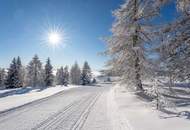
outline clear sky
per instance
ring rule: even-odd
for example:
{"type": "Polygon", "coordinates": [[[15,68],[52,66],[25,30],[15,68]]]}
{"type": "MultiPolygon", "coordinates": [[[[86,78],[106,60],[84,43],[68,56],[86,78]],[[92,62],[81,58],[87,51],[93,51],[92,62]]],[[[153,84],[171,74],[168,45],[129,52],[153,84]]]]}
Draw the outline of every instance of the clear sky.
{"type": "MultiPolygon", "coordinates": [[[[106,58],[102,56],[99,56],[96,54],[105,50],[105,43],[101,40],[101,36],[102,37],[110,35],[110,30],[112,23],[114,19],[112,16],[111,11],[119,7],[123,0],[0,0],[0,67],[8,67],[13,57],[20,56],[24,65],[26,65],[32,58],[36,53],[44,63],[47,57],[51,58],[53,66],[58,67],[62,65],[70,65],[77,61],[81,64],[86,60],[87,60],[93,69],[100,69],[105,64],[106,58]],[[48,31],[51,25],[60,26],[63,28],[68,38],[65,48],[63,46],[53,49],[43,44],[41,40],[46,30],[48,31]]],[[[161,22],[164,20],[168,21],[172,19],[175,13],[175,9],[172,4],[168,7],[162,10],[163,15],[161,22]]]]}

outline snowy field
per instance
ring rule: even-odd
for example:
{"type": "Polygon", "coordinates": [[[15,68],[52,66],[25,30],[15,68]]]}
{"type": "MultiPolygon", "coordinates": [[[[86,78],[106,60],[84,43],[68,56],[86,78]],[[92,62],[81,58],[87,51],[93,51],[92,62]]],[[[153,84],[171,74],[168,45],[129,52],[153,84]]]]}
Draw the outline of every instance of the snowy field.
{"type": "Polygon", "coordinates": [[[15,108],[20,106],[34,101],[37,100],[48,97],[55,94],[63,91],[66,90],[78,87],[80,87],[81,86],[70,85],[66,87],[65,86],[61,86],[51,87],[44,89],[37,89],[39,88],[34,89],[30,87],[23,88],[11,89],[0,90],[0,112],[5,111],[10,109],[15,108]]]}
{"type": "MultiPolygon", "coordinates": [[[[175,113],[167,111],[168,112],[161,112],[156,110],[152,103],[145,100],[136,95],[132,92],[130,92],[123,87],[118,85],[116,85],[114,89],[114,94],[113,92],[114,100],[115,100],[118,112],[122,120],[122,122],[126,122],[123,124],[129,124],[123,126],[128,127],[128,130],[189,130],[190,128],[190,120],[188,116],[189,115],[178,115],[175,113]]],[[[186,112],[190,111],[190,106],[186,105],[188,106],[174,108],[174,110],[179,112],[185,110],[186,112]]]]}

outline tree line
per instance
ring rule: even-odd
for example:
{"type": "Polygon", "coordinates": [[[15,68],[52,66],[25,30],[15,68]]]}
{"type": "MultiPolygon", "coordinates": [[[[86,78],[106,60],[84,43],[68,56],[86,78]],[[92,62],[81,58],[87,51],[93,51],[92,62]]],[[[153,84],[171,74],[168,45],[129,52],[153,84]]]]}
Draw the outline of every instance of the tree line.
{"type": "Polygon", "coordinates": [[[17,88],[29,86],[34,87],[47,87],[57,85],[62,85],[66,86],[69,84],[82,85],[86,85],[91,84],[92,76],[91,69],[87,61],[85,61],[82,69],[81,70],[77,62],[71,67],[70,72],[68,66],[58,68],[56,71],[56,74],[54,74],[53,66],[52,66],[50,58],[47,59],[44,67],[42,63],[37,55],[36,54],[28,64],[27,66],[23,66],[20,57],[14,58],[13,59],[8,69],[6,69],[0,68],[0,87],[13,88],[17,88]]]}

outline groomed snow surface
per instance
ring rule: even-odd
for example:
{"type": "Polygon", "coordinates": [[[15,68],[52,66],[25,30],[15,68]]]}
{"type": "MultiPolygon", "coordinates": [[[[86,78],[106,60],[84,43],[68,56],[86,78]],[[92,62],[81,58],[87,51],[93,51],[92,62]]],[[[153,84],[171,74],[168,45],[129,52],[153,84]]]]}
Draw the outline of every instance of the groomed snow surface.
{"type": "MultiPolygon", "coordinates": [[[[4,130],[39,130],[43,129],[50,130],[74,130],[72,129],[80,130],[78,129],[85,130],[190,130],[190,120],[181,116],[177,116],[173,114],[165,113],[158,111],[154,108],[150,102],[147,102],[141,98],[137,96],[132,92],[128,91],[125,87],[108,83],[105,83],[94,86],[76,86],[70,85],[67,87],[61,86],[51,87],[43,90],[39,89],[33,89],[29,87],[28,88],[7,90],[1,90],[0,93],[1,96],[0,101],[0,111],[8,110],[12,108],[19,107],[20,105],[24,105],[23,107],[14,109],[10,111],[0,114],[0,128],[4,130]],[[35,102],[25,106],[24,104],[32,102],[35,102]],[[37,99],[46,99],[40,101],[37,99]]],[[[190,110],[187,105],[182,109],[190,110]]]]}
{"type": "Polygon", "coordinates": [[[28,103],[35,101],[39,99],[45,98],[60,92],[66,90],[78,87],[81,87],[79,86],[74,85],[70,85],[66,87],[64,86],[49,87],[45,89],[35,88],[30,87],[22,88],[10,89],[0,90],[0,112],[15,108],[28,103]]]}

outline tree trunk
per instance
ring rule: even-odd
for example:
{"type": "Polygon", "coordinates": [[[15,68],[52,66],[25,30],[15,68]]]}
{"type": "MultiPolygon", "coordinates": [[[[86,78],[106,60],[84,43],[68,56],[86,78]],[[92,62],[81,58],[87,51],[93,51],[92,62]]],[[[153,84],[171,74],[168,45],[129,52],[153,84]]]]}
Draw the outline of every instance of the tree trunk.
{"type": "MultiPolygon", "coordinates": [[[[140,64],[140,60],[138,54],[138,50],[136,50],[135,53],[135,67],[134,65],[135,69],[135,78],[136,90],[144,91],[143,90],[142,84],[140,70],[141,72],[140,64]]],[[[137,23],[137,18],[136,18],[138,10],[137,4],[137,0],[134,0],[134,25],[135,25],[137,26],[136,21],[137,23]]],[[[136,26],[135,33],[135,34],[133,38],[133,47],[136,47],[138,43],[138,26],[137,28],[136,26]]]]}
{"type": "Polygon", "coordinates": [[[140,69],[139,61],[140,63],[139,58],[140,57],[136,56],[135,65],[135,76],[136,90],[144,91],[143,90],[141,78],[140,69]]]}

